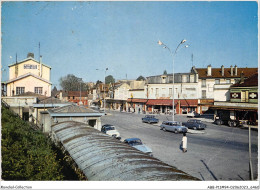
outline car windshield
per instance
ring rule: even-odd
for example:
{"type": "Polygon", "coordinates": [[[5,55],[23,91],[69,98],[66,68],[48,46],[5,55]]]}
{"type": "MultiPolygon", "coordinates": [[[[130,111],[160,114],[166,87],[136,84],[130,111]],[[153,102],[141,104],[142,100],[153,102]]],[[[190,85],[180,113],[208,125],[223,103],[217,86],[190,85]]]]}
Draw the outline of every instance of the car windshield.
{"type": "Polygon", "coordinates": [[[115,130],[115,127],[111,126],[110,126],[106,127],[107,132],[108,131],[111,130],[115,130]]]}
{"type": "Polygon", "coordinates": [[[138,145],[142,145],[142,141],[140,140],[131,140],[133,141],[129,141],[128,144],[132,146],[138,145]]]}

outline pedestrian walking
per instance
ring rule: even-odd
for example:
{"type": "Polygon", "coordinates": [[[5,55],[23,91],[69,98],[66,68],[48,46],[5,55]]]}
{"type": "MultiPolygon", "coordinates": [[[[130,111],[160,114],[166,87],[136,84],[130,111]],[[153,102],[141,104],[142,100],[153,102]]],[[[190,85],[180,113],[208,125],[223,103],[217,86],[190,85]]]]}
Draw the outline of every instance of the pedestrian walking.
{"type": "Polygon", "coordinates": [[[185,132],[183,133],[182,142],[182,147],[183,153],[187,152],[187,137],[185,132]]]}

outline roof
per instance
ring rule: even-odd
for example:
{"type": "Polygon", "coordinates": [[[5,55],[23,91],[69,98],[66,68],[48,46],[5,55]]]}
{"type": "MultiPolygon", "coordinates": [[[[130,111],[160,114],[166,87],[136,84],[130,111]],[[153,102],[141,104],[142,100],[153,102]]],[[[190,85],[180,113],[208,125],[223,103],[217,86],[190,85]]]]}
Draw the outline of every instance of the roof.
{"type": "Polygon", "coordinates": [[[248,77],[257,72],[258,72],[258,68],[237,68],[237,75],[235,75],[235,70],[233,67],[233,76],[231,76],[231,69],[229,68],[224,68],[224,76],[222,76],[221,69],[222,68],[212,68],[212,74],[211,76],[207,76],[207,68],[196,68],[197,71],[199,75],[199,78],[240,78],[242,72],[244,73],[244,77],[248,77]]]}
{"type": "MultiPolygon", "coordinates": [[[[8,67],[14,66],[14,65],[22,63],[27,61],[32,60],[40,64],[40,63],[41,62],[39,62],[33,58],[31,57],[29,57],[25,59],[16,63],[11,63],[13,64],[8,65],[8,67]]],[[[41,63],[41,64],[51,69],[51,67],[43,63],[41,63]]]]}
{"type": "Polygon", "coordinates": [[[92,116],[101,116],[105,114],[103,113],[101,113],[92,109],[86,108],[82,106],[74,105],[76,104],[73,104],[69,105],[48,110],[49,114],[53,117],[75,117],[92,116]]]}
{"type": "Polygon", "coordinates": [[[49,104],[54,103],[52,104],[56,103],[54,104],[59,103],[69,103],[67,102],[54,97],[47,97],[49,98],[42,99],[42,100],[37,103],[40,104],[49,104]]]}
{"type": "Polygon", "coordinates": [[[231,87],[249,87],[258,86],[258,73],[254,73],[256,74],[251,75],[249,78],[245,79],[243,83],[240,82],[240,83],[233,84],[231,87]]]}
{"type": "Polygon", "coordinates": [[[46,96],[39,94],[37,94],[33,92],[28,91],[30,92],[26,92],[22,94],[16,95],[15,96],[15,97],[19,96],[17,97],[36,97],[40,100],[42,100],[46,98],[46,96]]]}
{"type": "Polygon", "coordinates": [[[79,168],[85,175],[89,181],[185,181],[198,180],[198,179],[189,175],[173,166],[171,166],[132,147],[97,130],[92,127],[88,127],[86,124],[77,122],[70,121],[57,124],[52,126],[52,134],[51,136],[55,143],[60,143],[72,158],[79,168]]]}
{"type": "Polygon", "coordinates": [[[34,77],[47,83],[52,84],[51,82],[43,78],[31,73],[27,73],[25,74],[20,76],[16,78],[6,81],[6,84],[19,80],[30,76],[34,77]]]}
{"type": "Polygon", "coordinates": [[[85,91],[80,91],[82,92],[78,91],[68,91],[67,94],[67,96],[70,96],[81,97],[79,96],[84,97],[88,97],[88,93],[85,91]]]}
{"type": "MultiPolygon", "coordinates": [[[[173,74],[171,73],[169,73],[167,74],[156,75],[145,77],[148,78],[156,77],[167,76],[173,76],[173,74]]],[[[194,73],[189,72],[191,73],[174,73],[174,75],[191,75],[194,73]]]]}

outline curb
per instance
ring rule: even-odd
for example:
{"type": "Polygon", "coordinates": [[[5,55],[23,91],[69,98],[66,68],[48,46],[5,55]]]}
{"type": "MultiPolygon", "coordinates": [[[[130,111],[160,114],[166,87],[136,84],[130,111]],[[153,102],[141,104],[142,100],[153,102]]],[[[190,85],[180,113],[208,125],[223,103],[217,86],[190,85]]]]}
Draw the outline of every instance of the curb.
{"type": "Polygon", "coordinates": [[[196,134],[205,134],[205,132],[204,131],[194,130],[188,129],[187,133],[196,134]]]}

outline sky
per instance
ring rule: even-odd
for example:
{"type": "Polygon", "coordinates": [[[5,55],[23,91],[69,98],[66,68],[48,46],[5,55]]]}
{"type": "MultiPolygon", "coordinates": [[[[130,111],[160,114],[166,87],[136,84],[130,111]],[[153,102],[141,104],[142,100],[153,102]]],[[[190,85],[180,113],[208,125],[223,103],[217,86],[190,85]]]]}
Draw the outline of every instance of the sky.
{"type": "Polygon", "coordinates": [[[258,8],[257,2],[252,1],[238,2],[234,1],[230,2],[171,2],[167,1],[163,2],[156,1],[144,2],[114,2],[105,2],[2,2],[1,17],[2,47],[1,51],[2,81],[8,80],[8,65],[14,63],[17,55],[18,61],[24,60],[29,52],[34,53],[35,59],[39,61],[39,41],[41,45],[40,53],[43,57],[42,61],[51,67],[51,83],[59,88],[59,79],[69,74],[73,74],[87,82],[103,81],[107,67],[106,75],[111,75],[116,79],[136,79],[141,75],[145,77],[163,74],[164,70],[171,74],[173,69],[173,59],[169,51],[158,45],[158,39],[165,44],[174,52],[179,43],[185,38],[189,48],[180,48],[174,57],[174,67],[175,73],[182,72],[190,72],[192,65],[199,69],[211,64],[213,68],[228,67],[237,65],[239,67],[258,67],[258,8]]]}

